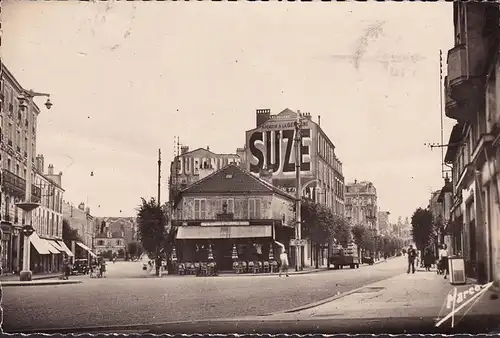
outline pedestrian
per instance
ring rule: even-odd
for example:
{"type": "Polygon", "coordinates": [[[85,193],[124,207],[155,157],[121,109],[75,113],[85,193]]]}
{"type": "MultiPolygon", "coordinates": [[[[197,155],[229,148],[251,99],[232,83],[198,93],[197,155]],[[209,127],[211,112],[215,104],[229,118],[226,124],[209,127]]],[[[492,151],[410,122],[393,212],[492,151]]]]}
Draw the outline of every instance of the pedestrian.
{"type": "Polygon", "coordinates": [[[435,257],[430,247],[425,248],[424,264],[426,271],[430,271],[432,264],[434,264],[435,257]]]}
{"type": "Polygon", "coordinates": [[[157,276],[161,277],[160,273],[161,269],[162,260],[160,256],[159,255],[156,259],[155,263],[156,273],[157,276]]]}
{"type": "Polygon", "coordinates": [[[444,274],[445,272],[444,279],[447,279],[447,275],[449,274],[448,257],[448,254],[447,245],[445,244],[443,244],[441,249],[439,251],[439,256],[442,268],[444,268],[444,274]]]}
{"type": "Polygon", "coordinates": [[[289,277],[288,270],[289,265],[288,258],[287,254],[284,247],[283,246],[280,256],[280,270],[279,277],[281,277],[282,273],[285,273],[286,277],[289,277]]]}
{"type": "Polygon", "coordinates": [[[408,267],[407,272],[409,275],[411,269],[412,273],[415,273],[415,261],[417,254],[416,250],[414,249],[412,245],[410,245],[410,246],[407,253],[408,257],[408,267]]]}

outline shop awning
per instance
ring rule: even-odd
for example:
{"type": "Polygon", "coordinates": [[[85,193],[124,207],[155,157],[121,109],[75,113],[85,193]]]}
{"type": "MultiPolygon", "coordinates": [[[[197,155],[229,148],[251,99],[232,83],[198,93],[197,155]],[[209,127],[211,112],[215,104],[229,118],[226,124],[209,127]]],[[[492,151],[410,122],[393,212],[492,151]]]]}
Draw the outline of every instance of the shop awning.
{"type": "Polygon", "coordinates": [[[184,226],[178,228],[177,239],[213,239],[236,238],[255,238],[272,237],[272,226],[265,225],[267,226],[217,226],[218,227],[210,226],[184,226]]]}
{"type": "Polygon", "coordinates": [[[91,256],[92,256],[96,258],[97,258],[97,255],[93,253],[91,249],[84,244],[80,242],[76,242],[77,245],[91,254],[91,256]]]}
{"type": "Polygon", "coordinates": [[[65,251],[63,247],[58,244],[55,240],[47,239],[46,241],[51,245],[61,252],[62,253],[66,252],[65,251]]]}
{"type": "Polygon", "coordinates": [[[56,241],[64,250],[65,253],[70,257],[74,257],[74,255],[71,251],[66,245],[63,241],[56,241]]]}
{"type": "Polygon", "coordinates": [[[29,239],[31,243],[38,253],[42,255],[47,255],[55,252],[55,248],[51,247],[46,240],[40,238],[36,232],[33,232],[29,237],[29,239]]]}

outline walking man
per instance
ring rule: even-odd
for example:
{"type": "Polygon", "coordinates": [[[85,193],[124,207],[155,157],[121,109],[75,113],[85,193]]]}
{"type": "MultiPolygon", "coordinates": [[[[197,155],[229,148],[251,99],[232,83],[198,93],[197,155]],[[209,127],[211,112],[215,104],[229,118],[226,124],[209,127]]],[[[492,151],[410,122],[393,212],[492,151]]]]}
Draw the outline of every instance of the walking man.
{"type": "Polygon", "coordinates": [[[280,270],[279,277],[281,277],[282,273],[285,273],[286,277],[289,277],[288,270],[289,263],[288,261],[288,257],[284,247],[283,247],[281,251],[280,258],[280,270]]]}
{"type": "Polygon", "coordinates": [[[415,261],[417,254],[416,250],[414,249],[412,245],[410,245],[410,246],[407,253],[408,255],[408,267],[407,272],[409,275],[411,269],[412,273],[415,273],[415,261]]]}

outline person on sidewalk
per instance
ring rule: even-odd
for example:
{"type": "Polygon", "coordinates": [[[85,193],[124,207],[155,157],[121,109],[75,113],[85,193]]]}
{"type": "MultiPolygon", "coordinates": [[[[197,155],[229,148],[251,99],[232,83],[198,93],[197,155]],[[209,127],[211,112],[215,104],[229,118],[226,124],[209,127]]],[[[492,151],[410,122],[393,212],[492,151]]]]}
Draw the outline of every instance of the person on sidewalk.
{"type": "Polygon", "coordinates": [[[445,244],[444,243],[439,251],[439,256],[441,265],[444,271],[444,279],[447,279],[447,275],[449,274],[448,257],[447,245],[445,244]]]}
{"type": "Polygon", "coordinates": [[[415,273],[415,260],[417,256],[417,252],[416,251],[413,247],[414,246],[410,245],[407,253],[408,255],[408,266],[407,273],[409,274],[411,269],[412,273],[415,273]]]}
{"type": "Polygon", "coordinates": [[[424,260],[424,264],[426,271],[430,271],[432,264],[434,264],[435,257],[430,247],[427,247],[425,250],[424,260]]]}
{"type": "Polygon", "coordinates": [[[282,273],[285,273],[286,277],[289,277],[288,270],[289,265],[288,258],[287,254],[284,248],[282,248],[280,256],[280,270],[279,277],[281,277],[282,273]]]}

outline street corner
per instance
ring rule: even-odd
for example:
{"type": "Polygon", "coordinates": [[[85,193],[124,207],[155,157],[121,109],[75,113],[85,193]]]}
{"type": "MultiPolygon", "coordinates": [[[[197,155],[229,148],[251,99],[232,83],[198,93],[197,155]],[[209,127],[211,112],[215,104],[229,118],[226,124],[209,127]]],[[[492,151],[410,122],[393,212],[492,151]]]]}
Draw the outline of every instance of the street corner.
{"type": "Polygon", "coordinates": [[[30,281],[6,281],[0,282],[0,286],[3,287],[15,287],[36,286],[60,285],[65,285],[80,284],[84,281],[81,280],[34,280],[30,281]]]}

